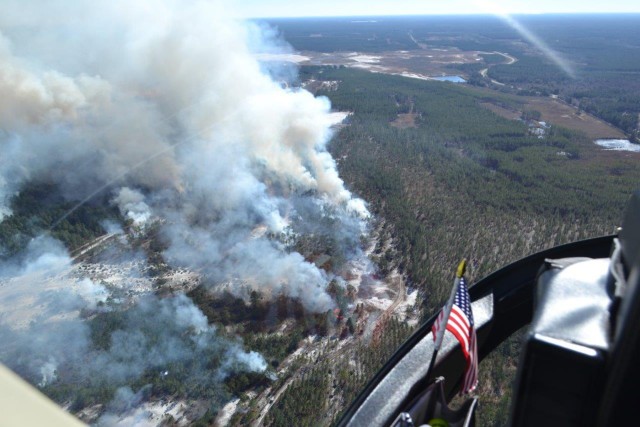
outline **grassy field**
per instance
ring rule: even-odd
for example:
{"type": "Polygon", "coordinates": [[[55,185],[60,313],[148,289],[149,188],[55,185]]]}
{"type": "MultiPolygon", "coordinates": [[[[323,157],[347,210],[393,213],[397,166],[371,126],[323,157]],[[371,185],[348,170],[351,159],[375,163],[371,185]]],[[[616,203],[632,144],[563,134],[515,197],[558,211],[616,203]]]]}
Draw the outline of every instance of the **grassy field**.
{"type": "Polygon", "coordinates": [[[517,120],[521,118],[524,111],[537,111],[541,113],[541,120],[553,125],[560,126],[583,133],[589,138],[593,140],[603,138],[627,138],[623,131],[613,126],[594,116],[565,103],[560,100],[547,97],[522,97],[514,96],[513,100],[518,107],[507,108],[501,103],[484,102],[479,104],[491,111],[509,120],[517,120]]]}
{"type": "Polygon", "coordinates": [[[546,121],[552,124],[583,132],[591,139],[606,138],[624,138],[626,137],[623,131],[586,112],[577,109],[561,101],[548,98],[536,97],[526,97],[526,108],[530,110],[536,110],[542,112],[542,120],[546,121]]]}

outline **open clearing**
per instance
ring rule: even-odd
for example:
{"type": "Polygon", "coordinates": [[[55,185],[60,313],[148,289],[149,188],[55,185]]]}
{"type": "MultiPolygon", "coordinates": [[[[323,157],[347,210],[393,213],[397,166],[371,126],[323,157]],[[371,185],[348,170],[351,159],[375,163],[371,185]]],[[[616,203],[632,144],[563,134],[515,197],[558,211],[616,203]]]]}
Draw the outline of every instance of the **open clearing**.
{"type": "Polygon", "coordinates": [[[520,118],[522,114],[522,110],[534,110],[539,111],[542,115],[541,120],[554,125],[565,127],[570,129],[584,132],[591,139],[622,139],[626,138],[623,132],[619,129],[595,117],[559,100],[548,97],[524,97],[514,96],[514,100],[525,101],[519,109],[502,106],[488,102],[479,103],[480,105],[507,119],[516,120],[520,118]]]}
{"type": "Polygon", "coordinates": [[[543,120],[555,125],[562,126],[571,129],[582,131],[591,139],[608,138],[625,138],[624,133],[620,130],[597,118],[560,101],[550,98],[527,97],[526,109],[541,111],[543,120]]]}
{"type": "Polygon", "coordinates": [[[416,128],[417,126],[415,122],[416,118],[417,118],[418,114],[414,113],[407,113],[403,114],[398,114],[396,119],[389,124],[392,126],[401,129],[412,128],[416,128]]]}
{"type": "MultiPolygon", "coordinates": [[[[443,49],[434,49],[424,48],[419,50],[407,51],[392,51],[376,53],[352,52],[339,52],[325,53],[305,51],[295,55],[287,54],[279,55],[275,54],[257,56],[261,60],[287,62],[294,62],[300,65],[340,65],[368,70],[374,72],[426,79],[452,74],[452,70],[448,66],[452,64],[466,64],[475,63],[482,60],[481,52],[471,51],[462,51],[455,48],[443,49]]],[[[457,74],[464,74],[456,71],[457,74]]]]}

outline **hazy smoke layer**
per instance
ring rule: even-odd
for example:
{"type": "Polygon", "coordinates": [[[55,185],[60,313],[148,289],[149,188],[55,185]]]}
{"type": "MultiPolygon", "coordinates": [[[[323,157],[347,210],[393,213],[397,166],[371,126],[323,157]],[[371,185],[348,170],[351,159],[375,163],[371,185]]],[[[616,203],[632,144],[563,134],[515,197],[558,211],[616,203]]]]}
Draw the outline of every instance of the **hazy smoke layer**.
{"type": "Polygon", "coordinates": [[[237,342],[219,337],[202,312],[183,293],[164,298],[148,294],[143,296],[130,308],[108,301],[112,295],[107,288],[86,278],[77,278],[72,272],[72,261],[59,243],[49,238],[40,238],[32,241],[23,260],[10,266],[4,265],[3,271],[11,271],[12,278],[0,278],[0,343],[0,360],[41,387],[57,381],[85,388],[111,386],[124,387],[152,372],[169,380],[176,378],[192,386],[205,386],[214,391],[220,389],[219,383],[230,373],[241,371],[263,372],[267,366],[262,356],[254,352],[246,352],[237,342]],[[92,320],[83,320],[80,315],[81,310],[102,314],[92,320]]]}
{"type": "Polygon", "coordinates": [[[297,231],[290,217],[308,220],[296,208],[296,199],[311,199],[312,217],[327,211],[346,220],[340,231],[356,237],[361,231],[358,219],[367,216],[366,206],[347,191],[325,146],[330,136],[329,102],[302,90],[284,89],[263,72],[252,54],[253,43],[263,49],[265,41],[257,42],[260,31],[229,18],[222,2],[125,1],[82,2],[8,2],[0,19],[0,124],[3,155],[0,161],[0,219],[9,213],[8,199],[29,179],[46,179],[58,183],[71,200],[82,200],[99,190],[110,191],[123,216],[141,227],[152,217],[164,218],[163,235],[169,246],[165,256],[172,264],[195,268],[210,277],[213,283],[231,282],[266,291],[267,296],[283,292],[300,299],[309,311],[324,311],[333,306],[324,289],[331,278],[295,252],[291,253],[277,236],[297,231]]]}

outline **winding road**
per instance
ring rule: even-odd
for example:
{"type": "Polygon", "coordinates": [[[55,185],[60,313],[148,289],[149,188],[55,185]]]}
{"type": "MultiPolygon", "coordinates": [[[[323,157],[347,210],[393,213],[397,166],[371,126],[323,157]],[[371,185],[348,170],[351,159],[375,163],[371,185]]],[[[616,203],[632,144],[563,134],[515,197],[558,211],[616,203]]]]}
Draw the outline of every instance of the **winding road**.
{"type": "MultiPolygon", "coordinates": [[[[477,52],[480,54],[495,54],[503,56],[509,62],[503,63],[506,65],[510,65],[516,62],[517,58],[505,53],[494,51],[492,52],[477,52]]],[[[480,73],[484,79],[488,77],[488,72],[490,67],[488,67],[481,70],[480,73]]],[[[504,86],[505,84],[498,81],[490,78],[491,82],[495,84],[500,86],[504,86]]],[[[495,64],[493,65],[497,65],[499,64],[495,64]]]]}

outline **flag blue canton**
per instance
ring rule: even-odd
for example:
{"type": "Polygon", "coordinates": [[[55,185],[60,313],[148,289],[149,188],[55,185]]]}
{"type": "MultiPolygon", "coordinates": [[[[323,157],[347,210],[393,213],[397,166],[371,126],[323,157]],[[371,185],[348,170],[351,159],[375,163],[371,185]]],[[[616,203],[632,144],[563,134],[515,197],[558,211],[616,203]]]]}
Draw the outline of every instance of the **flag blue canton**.
{"type": "Polygon", "coordinates": [[[475,326],[474,325],[474,321],[469,296],[467,289],[467,285],[464,277],[460,279],[457,291],[455,295],[454,304],[460,308],[467,318],[471,327],[475,326]]]}

